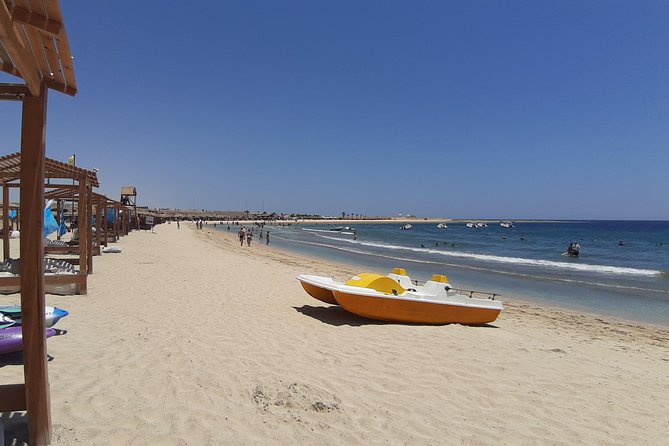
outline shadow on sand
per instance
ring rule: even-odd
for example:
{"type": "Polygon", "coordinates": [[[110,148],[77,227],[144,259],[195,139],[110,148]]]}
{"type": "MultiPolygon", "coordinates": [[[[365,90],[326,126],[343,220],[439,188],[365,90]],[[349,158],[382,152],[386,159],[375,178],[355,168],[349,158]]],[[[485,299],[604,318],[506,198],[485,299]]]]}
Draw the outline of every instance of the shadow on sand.
{"type": "MultiPolygon", "coordinates": [[[[379,325],[386,325],[431,326],[460,325],[458,324],[445,324],[441,325],[421,324],[406,323],[400,322],[382,321],[365,318],[351,313],[338,306],[326,306],[328,307],[304,305],[300,307],[292,307],[297,311],[305,315],[334,326],[341,326],[345,325],[352,326],[379,325]]],[[[499,328],[495,325],[487,324],[481,325],[473,325],[470,327],[487,328],[499,328]]]]}
{"type": "Polygon", "coordinates": [[[4,444],[9,445],[23,446],[28,444],[29,436],[28,438],[27,412],[9,412],[7,413],[0,413],[0,422],[4,427],[4,444]]]}
{"type": "MultiPolygon", "coordinates": [[[[328,307],[304,305],[300,307],[293,307],[296,311],[325,323],[335,326],[340,326],[344,325],[353,326],[378,325],[387,325],[432,326],[461,325],[459,324],[443,324],[439,325],[425,324],[419,324],[399,322],[383,321],[368,319],[351,313],[338,306],[328,306],[328,307]]],[[[499,328],[495,325],[489,324],[484,324],[480,325],[462,325],[479,328],[499,328]]]]}
{"type": "MultiPolygon", "coordinates": [[[[24,365],[23,356],[23,352],[19,351],[20,352],[8,353],[0,356],[0,368],[7,366],[14,365],[12,366],[20,365],[24,365]]],[[[54,357],[48,354],[47,355],[47,361],[50,362],[54,360],[54,357]]]]}
{"type": "Polygon", "coordinates": [[[297,311],[305,315],[321,321],[321,322],[336,326],[341,326],[345,325],[352,326],[377,325],[382,325],[389,324],[389,322],[375,320],[364,318],[348,312],[339,306],[327,306],[329,307],[304,305],[300,307],[292,307],[297,311]]]}

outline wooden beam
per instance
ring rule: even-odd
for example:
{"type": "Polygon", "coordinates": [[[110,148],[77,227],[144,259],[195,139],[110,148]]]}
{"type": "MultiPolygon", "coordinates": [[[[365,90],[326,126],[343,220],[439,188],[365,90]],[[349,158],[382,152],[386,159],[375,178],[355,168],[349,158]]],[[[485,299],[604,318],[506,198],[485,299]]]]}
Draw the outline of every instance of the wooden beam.
{"type": "Polygon", "coordinates": [[[101,220],[101,224],[103,224],[104,230],[104,246],[107,247],[108,245],[108,240],[109,234],[107,221],[108,205],[108,200],[106,200],[105,199],[103,211],[104,210],[103,216],[101,220]]]}
{"type": "Polygon", "coordinates": [[[88,217],[87,232],[87,242],[88,246],[87,255],[87,273],[92,275],[93,271],[93,257],[94,237],[92,231],[93,203],[92,188],[89,182],[85,180],[87,187],[86,208],[86,212],[88,217]]]}
{"type": "Polygon", "coordinates": [[[24,47],[19,36],[18,36],[11,16],[4,1],[0,1],[0,41],[8,53],[14,65],[18,70],[33,96],[38,96],[42,90],[41,76],[40,71],[33,57],[24,47]]]}
{"type": "Polygon", "coordinates": [[[17,100],[18,99],[22,100],[24,96],[30,95],[30,91],[25,84],[14,84],[4,83],[0,85],[0,95],[10,95],[17,96],[17,100]]]}
{"type": "Polygon", "coordinates": [[[117,243],[120,238],[119,210],[119,206],[118,205],[114,205],[114,219],[113,230],[115,238],[114,239],[117,243]]]}
{"type": "Polygon", "coordinates": [[[50,19],[47,17],[19,6],[13,5],[10,10],[10,12],[14,21],[28,25],[54,35],[59,34],[63,26],[63,24],[57,21],[50,19]]]}
{"type": "MultiPolygon", "coordinates": [[[[26,97],[23,102],[21,141],[21,169],[20,210],[21,226],[20,247],[21,269],[20,279],[21,287],[22,325],[24,361],[24,378],[26,389],[26,402],[28,417],[29,444],[34,445],[48,445],[51,441],[51,421],[47,358],[46,353],[44,275],[44,236],[43,231],[45,144],[47,89],[45,84],[41,84],[37,95],[26,97]]],[[[3,1],[1,7],[6,9],[3,1]]]]}
{"type": "Polygon", "coordinates": [[[70,96],[75,96],[77,92],[77,89],[71,86],[67,86],[62,83],[52,79],[45,78],[44,80],[47,86],[50,88],[70,96]]]}
{"type": "Polygon", "coordinates": [[[103,213],[102,204],[103,200],[100,196],[97,201],[96,210],[96,235],[95,239],[96,239],[95,245],[97,246],[98,254],[100,256],[100,248],[102,232],[101,227],[103,223],[103,213]]]}
{"type": "MultiPolygon", "coordinates": [[[[48,285],[58,285],[77,284],[80,286],[86,283],[87,277],[86,275],[78,274],[64,274],[60,275],[51,275],[45,276],[45,283],[48,285]]],[[[85,293],[77,293],[80,294],[87,294],[85,293]]]]}
{"type": "Polygon", "coordinates": [[[0,59],[3,63],[0,63],[0,71],[3,71],[18,77],[21,77],[20,74],[16,68],[11,62],[11,59],[4,49],[4,47],[0,44],[0,59]]]}
{"type": "Polygon", "coordinates": [[[91,234],[90,223],[90,217],[88,214],[87,202],[88,190],[88,185],[85,177],[78,178],[80,190],[79,191],[78,208],[78,219],[79,249],[79,268],[80,274],[86,275],[88,268],[87,257],[91,241],[89,234],[91,234]]]}
{"type": "Polygon", "coordinates": [[[26,409],[25,384],[12,384],[8,385],[0,385],[0,412],[24,411],[26,409]]]}

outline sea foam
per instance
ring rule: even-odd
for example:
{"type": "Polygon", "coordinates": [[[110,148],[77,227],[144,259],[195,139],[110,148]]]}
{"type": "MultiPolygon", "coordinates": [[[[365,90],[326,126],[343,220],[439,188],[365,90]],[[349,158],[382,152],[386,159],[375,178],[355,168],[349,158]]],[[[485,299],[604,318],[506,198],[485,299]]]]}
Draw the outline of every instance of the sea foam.
{"type": "Polygon", "coordinates": [[[613,275],[624,275],[654,277],[663,275],[662,271],[654,270],[591,264],[560,262],[548,260],[532,259],[481,254],[453,251],[446,251],[427,248],[417,248],[374,242],[347,239],[318,235],[319,237],[364,246],[383,249],[425,253],[454,258],[461,258],[512,265],[531,266],[564,270],[613,275]]]}

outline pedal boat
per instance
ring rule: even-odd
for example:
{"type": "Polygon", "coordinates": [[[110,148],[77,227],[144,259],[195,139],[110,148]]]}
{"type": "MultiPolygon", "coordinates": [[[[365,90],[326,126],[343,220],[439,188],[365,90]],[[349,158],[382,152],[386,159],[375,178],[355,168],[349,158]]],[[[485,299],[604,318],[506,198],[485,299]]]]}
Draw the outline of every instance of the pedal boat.
{"type": "MultiPolygon", "coordinates": [[[[311,296],[320,301],[334,305],[338,305],[333,293],[334,289],[345,284],[344,282],[337,282],[328,277],[302,274],[296,277],[300,282],[304,290],[311,296]]],[[[404,288],[412,288],[412,281],[403,268],[394,268],[388,277],[404,288]]]]}
{"type": "Polygon", "coordinates": [[[339,284],[329,277],[310,275],[302,274],[296,277],[300,282],[304,290],[311,296],[320,301],[337,306],[337,302],[334,297],[333,290],[339,284]]]}
{"type": "Polygon", "coordinates": [[[390,277],[367,273],[363,273],[354,277],[345,284],[334,287],[332,292],[337,303],[349,312],[364,317],[377,320],[424,324],[445,324],[454,323],[470,325],[479,325],[494,322],[503,308],[502,302],[494,299],[495,295],[486,299],[472,297],[474,293],[465,294],[460,290],[453,289],[444,275],[435,275],[422,286],[416,286],[406,289],[390,277]]]}

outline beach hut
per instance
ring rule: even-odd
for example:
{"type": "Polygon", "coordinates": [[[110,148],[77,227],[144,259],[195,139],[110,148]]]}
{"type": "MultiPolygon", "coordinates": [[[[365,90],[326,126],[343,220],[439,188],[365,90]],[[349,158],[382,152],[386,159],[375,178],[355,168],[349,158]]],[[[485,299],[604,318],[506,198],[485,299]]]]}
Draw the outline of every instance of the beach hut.
{"type": "Polygon", "coordinates": [[[26,83],[0,83],[0,99],[22,101],[21,138],[21,162],[16,174],[20,180],[20,213],[21,225],[20,246],[22,263],[21,286],[22,324],[24,360],[24,383],[0,385],[0,412],[26,410],[30,445],[42,445],[51,444],[51,418],[46,349],[44,279],[43,269],[44,245],[43,228],[45,144],[47,99],[49,89],[73,96],[77,93],[69,46],[58,1],[44,0],[37,2],[26,0],[14,0],[10,2],[0,1],[0,70],[21,79],[26,83]]]}

